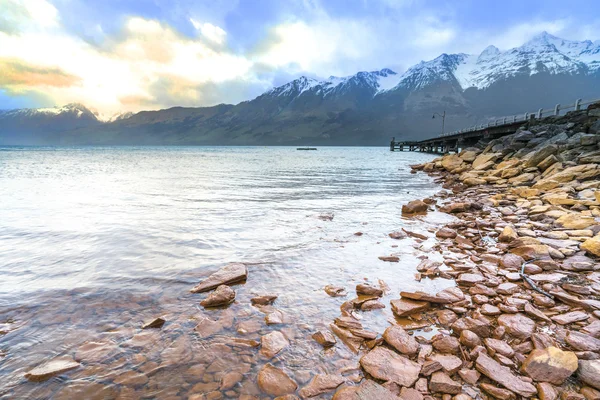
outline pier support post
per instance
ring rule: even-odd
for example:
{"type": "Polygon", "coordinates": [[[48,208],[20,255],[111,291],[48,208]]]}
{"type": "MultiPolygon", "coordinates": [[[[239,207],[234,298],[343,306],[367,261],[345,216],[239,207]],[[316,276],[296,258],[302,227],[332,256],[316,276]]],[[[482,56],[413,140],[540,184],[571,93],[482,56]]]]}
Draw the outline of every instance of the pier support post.
{"type": "Polygon", "coordinates": [[[555,117],[556,116],[558,116],[560,112],[560,104],[556,104],[554,112],[555,117]]]}

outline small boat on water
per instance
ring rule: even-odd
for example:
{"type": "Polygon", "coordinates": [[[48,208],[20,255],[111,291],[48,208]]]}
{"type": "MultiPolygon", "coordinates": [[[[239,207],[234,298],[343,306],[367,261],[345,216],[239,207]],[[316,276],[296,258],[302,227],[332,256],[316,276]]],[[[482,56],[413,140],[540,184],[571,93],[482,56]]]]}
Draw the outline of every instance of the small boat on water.
{"type": "Polygon", "coordinates": [[[317,148],[305,147],[299,147],[301,148],[297,148],[297,150],[305,150],[303,151],[310,150],[317,150],[317,148]]]}

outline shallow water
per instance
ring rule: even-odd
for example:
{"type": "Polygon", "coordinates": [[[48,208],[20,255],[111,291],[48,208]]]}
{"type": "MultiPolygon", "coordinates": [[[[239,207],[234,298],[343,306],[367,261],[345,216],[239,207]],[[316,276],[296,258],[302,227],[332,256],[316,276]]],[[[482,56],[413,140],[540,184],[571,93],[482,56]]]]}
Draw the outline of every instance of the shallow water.
{"type": "Polygon", "coordinates": [[[174,147],[165,148],[0,148],[0,398],[186,398],[193,394],[218,390],[224,373],[236,371],[243,375],[242,381],[222,393],[227,399],[246,394],[261,396],[256,386],[256,373],[267,360],[255,349],[231,344],[232,338],[260,340],[260,335],[280,329],[290,340],[290,346],[269,362],[286,370],[301,386],[315,373],[339,372],[358,380],[361,374],[353,369],[357,359],[341,342],[326,352],[310,337],[316,330],[325,328],[340,314],[339,305],[353,297],[356,283],[385,281],[391,290],[384,298],[385,309],[362,313],[364,328],[382,333],[393,317],[388,304],[402,290],[421,288],[436,291],[452,284],[443,280],[415,282],[414,276],[418,253],[414,239],[392,240],[386,234],[403,227],[425,233],[445,219],[436,213],[413,219],[403,219],[400,214],[401,205],[409,200],[430,196],[440,189],[424,174],[411,175],[408,165],[432,159],[430,155],[415,153],[392,153],[386,148],[327,148],[306,152],[289,148],[174,147]],[[238,261],[250,264],[248,282],[234,286],[237,301],[225,309],[205,310],[198,304],[207,294],[189,294],[190,287],[223,265],[238,261]],[[28,382],[22,375],[33,367],[60,355],[81,360],[81,367],[41,383],[28,382]],[[262,311],[250,305],[250,297],[268,292],[279,296],[273,307],[285,313],[287,324],[266,326],[262,311]],[[205,339],[193,329],[204,316],[218,321],[224,329],[205,339]],[[163,314],[168,321],[161,330],[140,330],[142,322],[163,314]],[[346,287],[349,296],[331,299],[322,289],[327,283],[346,287]],[[377,256],[400,255],[400,263],[385,263],[377,256]],[[323,215],[334,215],[331,221],[318,218],[323,215]]]}

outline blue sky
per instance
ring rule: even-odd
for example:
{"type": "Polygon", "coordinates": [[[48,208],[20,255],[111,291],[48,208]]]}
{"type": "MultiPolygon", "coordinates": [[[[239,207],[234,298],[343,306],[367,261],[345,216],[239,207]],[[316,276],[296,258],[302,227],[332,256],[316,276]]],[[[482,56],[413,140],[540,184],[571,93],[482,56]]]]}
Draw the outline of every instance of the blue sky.
{"type": "Polygon", "coordinates": [[[388,67],[400,73],[421,60],[429,60],[444,52],[478,53],[491,43],[503,50],[518,46],[543,30],[570,40],[600,39],[600,11],[596,0],[581,0],[576,3],[551,0],[539,1],[435,0],[240,0],[236,1],[210,0],[181,1],[151,0],[0,0],[0,108],[52,106],[77,101],[107,113],[163,108],[176,105],[199,106],[237,102],[251,98],[276,85],[282,84],[301,75],[316,77],[343,76],[362,70],[373,70],[388,67]]]}

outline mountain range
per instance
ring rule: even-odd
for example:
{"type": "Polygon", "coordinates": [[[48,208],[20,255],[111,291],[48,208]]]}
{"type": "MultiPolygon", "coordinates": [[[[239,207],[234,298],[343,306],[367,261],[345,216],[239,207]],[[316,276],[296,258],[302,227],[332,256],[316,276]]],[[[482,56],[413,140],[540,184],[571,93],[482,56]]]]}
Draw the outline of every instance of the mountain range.
{"type": "Polygon", "coordinates": [[[430,61],[424,61],[399,74],[387,68],[379,71],[362,72],[346,77],[331,77],[319,80],[303,76],[284,85],[274,88],[251,100],[234,105],[222,104],[210,107],[188,108],[181,107],[103,117],[80,104],[70,104],[60,108],[0,110],[0,144],[127,145],[385,145],[392,136],[399,138],[422,139],[441,133],[441,121],[431,115],[446,112],[445,130],[450,131],[498,117],[553,107],[557,103],[573,103],[577,98],[590,99],[600,98],[600,41],[569,41],[543,32],[521,46],[503,52],[491,45],[479,54],[443,54],[430,61]]]}

